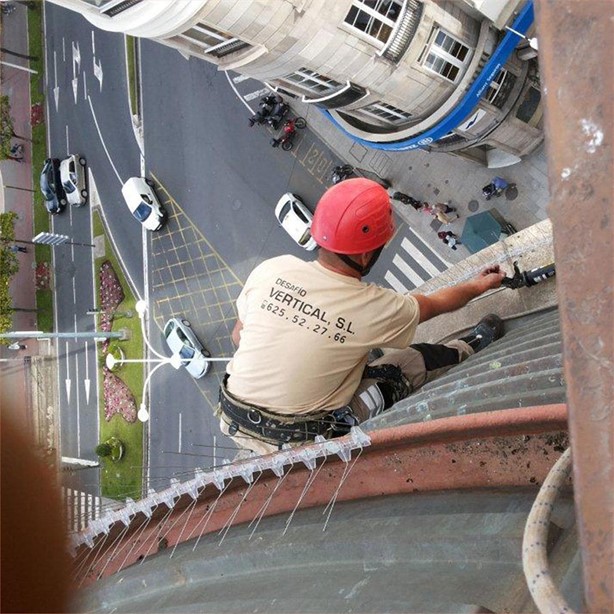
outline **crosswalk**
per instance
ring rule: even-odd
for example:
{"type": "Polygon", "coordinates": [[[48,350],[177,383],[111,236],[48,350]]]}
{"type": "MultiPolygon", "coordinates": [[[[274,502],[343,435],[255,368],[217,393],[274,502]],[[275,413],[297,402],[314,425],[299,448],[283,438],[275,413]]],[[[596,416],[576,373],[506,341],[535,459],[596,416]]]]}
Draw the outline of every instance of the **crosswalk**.
{"type": "Polygon", "coordinates": [[[391,266],[385,273],[384,278],[391,288],[400,293],[407,293],[418,287],[426,281],[436,276],[450,267],[450,263],[438,254],[411,228],[407,228],[397,250],[392,259],[391,266]]]}

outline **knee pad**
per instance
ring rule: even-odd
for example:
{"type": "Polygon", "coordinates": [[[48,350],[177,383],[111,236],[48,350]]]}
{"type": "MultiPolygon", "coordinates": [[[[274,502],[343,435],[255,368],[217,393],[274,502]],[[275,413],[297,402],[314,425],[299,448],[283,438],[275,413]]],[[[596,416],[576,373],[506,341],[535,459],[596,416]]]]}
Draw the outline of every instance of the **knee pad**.
{"type": "Polygon", "coordinates": [[[385,401],[384,396],[377,383],[374,383],[358,395],[360,399],[366,407],[369,413],[369,418],[376,416],[384,411],[385,407],[385,401]]]}

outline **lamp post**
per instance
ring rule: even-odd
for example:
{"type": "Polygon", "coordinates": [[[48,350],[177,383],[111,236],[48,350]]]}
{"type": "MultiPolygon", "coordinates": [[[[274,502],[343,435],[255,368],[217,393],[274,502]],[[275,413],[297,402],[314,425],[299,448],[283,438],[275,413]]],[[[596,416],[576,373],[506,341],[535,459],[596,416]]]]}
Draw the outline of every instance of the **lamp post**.
{"type": "MultiPolygon", "coordinates": [[[[135,308],[139,317],[142,335],[148,349],[157,358],[131,359],[119,359],[108,352],[105,360],[106,366],[111,370],[117,365],[128,363],[153,364],[156,365],[148,374],[143,385],[141,401],[137,415],[138,419],[142,422],[147,422],[150,416],[149,411],[145,402],[149,384],[154,373],[162,366],[166,364],[171,364],[176,370],[185,364],[179,354],[175,354],[169,357],[163,355],[155,350],[147,337],[145,325],[145,318],[147,311],[147,302],[141,299],[136,303],[135,308]]],[[[231,358],[214,358],[208,357],[206,361],[217,362],[228,362],[231,358]]]]}

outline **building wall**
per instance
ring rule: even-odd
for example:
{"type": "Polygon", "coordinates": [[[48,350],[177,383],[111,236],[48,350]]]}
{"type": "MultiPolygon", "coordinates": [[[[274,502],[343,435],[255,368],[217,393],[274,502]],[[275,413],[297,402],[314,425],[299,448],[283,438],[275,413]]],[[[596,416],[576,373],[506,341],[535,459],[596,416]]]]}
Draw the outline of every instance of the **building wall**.
{"type": "MultiPolygon", "coordinates": [[[[142,0],[109,18],[84,0],[52,0],[79,11],[99,27],[155,39],[189,54],[217,64],[221,70],[233,70],[293,93],[330,109],[336,120],[352,135],[372,141],[392,142],[417,136],[441,120],[454,109],[491,54],[502,34],[491,20],[501,21],[521,4],[522,0],[503,0],[497,3],[471,0],[422,0],[419,23],[401,57],[388,59],[380,44],[346,23],[345,19],[352,6],[365,7],[356,0],[155,0],[142,0]],[[428,69],[424,62],[433,42],[436,26],[469,49],[454,82],[428,69]],[[349,82],[356,86],[356,94],[331,101],[326,94],[316,94],[288,81],[288,76],[304,69],[338,83],[338,90],[349,82]],[[222,46],[203,48],[210,43],[193,38],[210,35],[212,30],[222,46]],[[364,109],[375,103],[383,103],[387,108],[364,109]]],[[[458,130],[430,147],[435,150],[453,151],[483,146],[481,152],[493,148],[518,156],[528,153],[542,141],[540,104],[528,122],[517,118],[516,113],[536,71],[529,72],[526,63],[512,56],[505,68],[513,76],[514,84],[496,106],[483,100],[477,121],[467,130],[458,130]]],[[[418,5],[415,0],[404,0],[407,10],[418,5]]],[[[522,105],[522,116],[536,105],[522,105]]],[[[484,157],[476,150],[472,157],[484,157]]]]}

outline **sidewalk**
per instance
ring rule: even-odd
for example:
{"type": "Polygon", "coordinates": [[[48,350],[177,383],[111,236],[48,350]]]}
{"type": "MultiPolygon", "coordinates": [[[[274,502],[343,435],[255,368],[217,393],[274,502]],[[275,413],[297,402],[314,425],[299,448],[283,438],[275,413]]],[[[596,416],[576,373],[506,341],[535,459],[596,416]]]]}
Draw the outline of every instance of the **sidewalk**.
{"type": "MultiPolygon", "coordinates": [[[[389,152],[367,148],[353,141],[338,129],[314,106],[292,100],[291,104],[297,114],[306,118],[309,127],[345,162],[374,172],[392,182],[394,189],[408,194],[419,200],[433,204],[450,200],[452,206],[457,208],[460,219],[440,229],[453,231],[460,236],[468,216],[494,208],[520,231],[548,218],[546,210],[549,200],[546,156],[543,143],[532,155],[516,165],[500,169],[489,169],[463,158],[443,153],[430,153],[420,150],[404,152],[389,152]],[[496,174],[504,177],[508,182],[517,184],[517,195],[508,201],[505,195],[487,201],[482,195],[482,189],[496,174]]],[[[395,209],[402,219],[428,241],[434,250],[453,263],[459,263],[471,254],[461,244],[455,252],[441,242],[431,224],[434,218],[393,200],[395,209]]]]}
{"type": "MultiPolygon", "coordinates": [[[[31,142],[14,139],[13,143],[22,143],[24,147],[24,158],[22,162],[7,160],[0,161],[0,212],[14,211],[19,216],[15,226],[16,239],[28,240],[32,239],[33,227],[32,170],[31,163],[31,142]]],[[[2,404],[5,409],[7,399],[28,401],[31,396],[29,388],[30,356],[39,354],[39,343],[29,338],[26,342],[27,349],[19,351],[8,350],[4,345],[0,347],[0,357],[11,361],[2,363],[2,404]]],[[[2,64],[1,69],[1,94],[9,96],[15,133],[31,139],[30,110],[30,75],[25,71],[2,64]]],[[[34,245],[27,245],[27,253],[17,253],[20,271],[11,279],[10,290],[14,309],[36,309],[35,266],[34,245]]],[[[18,53],[28,54],[27,7],[16,3],[14,12],[3,17],[1,34],[3,47],[18,53]]],[[[13,311],[13,330],[37,330],[37,314],[33,311],[13,311]]],[[[7,62],[21,66],[27,66],[27,60],[4,53],[1,58],[7,62]]],[[[26,402],[17,404],[20,410],[28,411],[26,402]]],[[[32,415],[22,416],[27,424],[32,424],[32,415]]]]}

